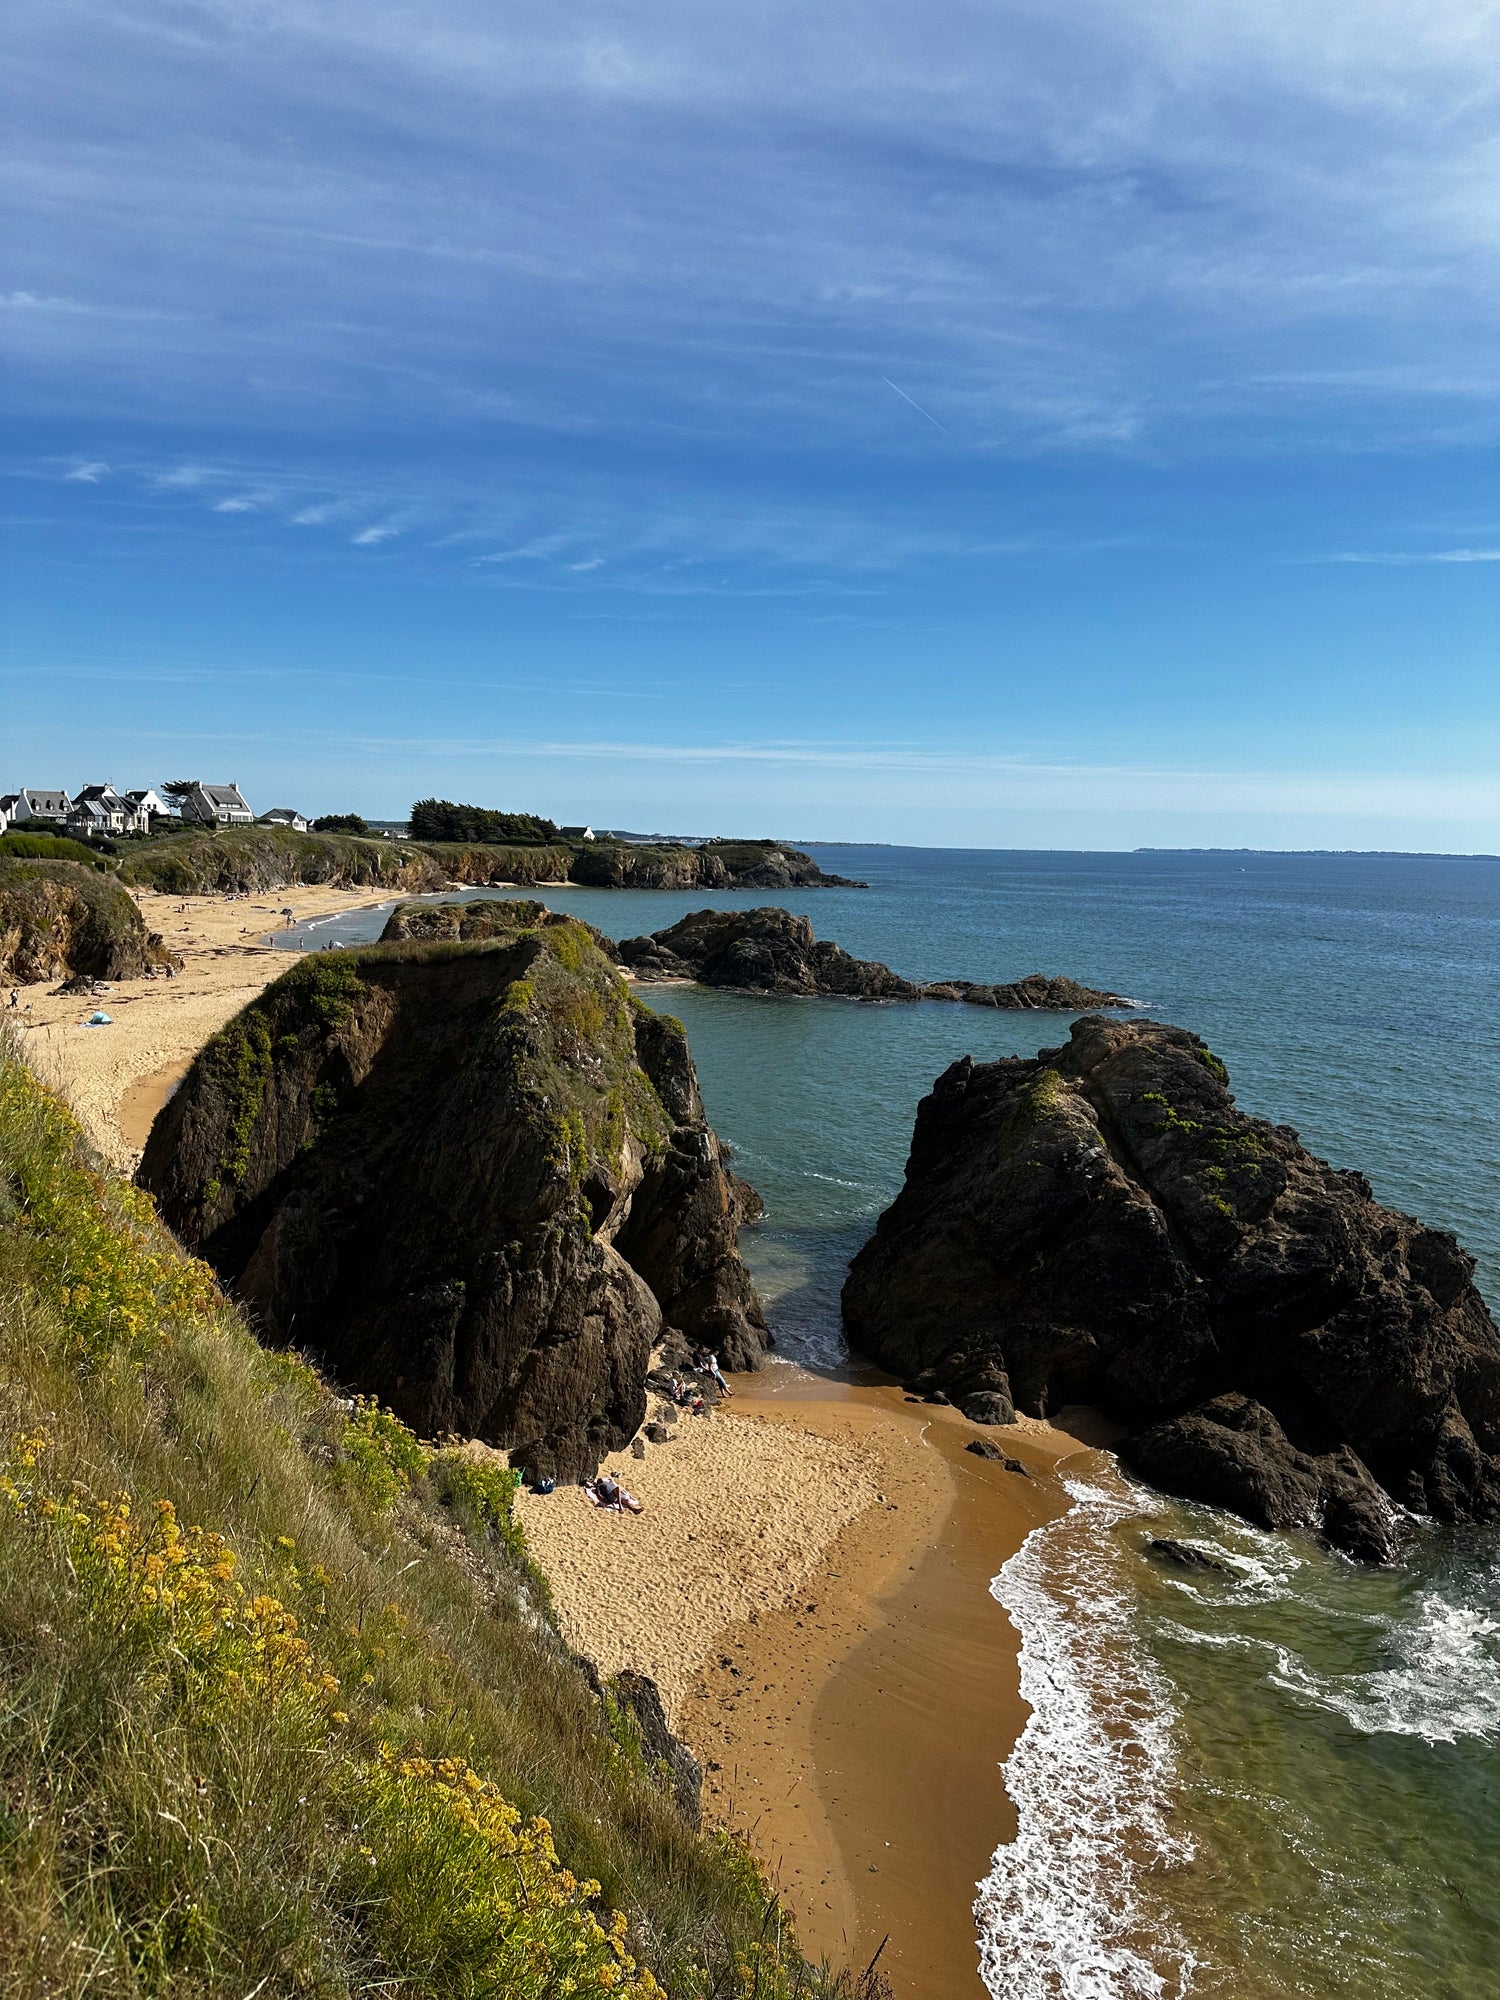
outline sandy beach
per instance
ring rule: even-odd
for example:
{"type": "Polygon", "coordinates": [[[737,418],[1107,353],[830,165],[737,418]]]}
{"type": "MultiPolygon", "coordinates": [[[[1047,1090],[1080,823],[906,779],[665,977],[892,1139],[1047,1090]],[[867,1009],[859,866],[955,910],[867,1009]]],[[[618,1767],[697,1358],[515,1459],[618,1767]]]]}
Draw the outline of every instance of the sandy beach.
{"type": "Polygon", "coordinates": [[[281,911],[291,908],[295,920],[376,904],[369,887],[345,890],[322,885],[277,889],[251,899],[169,896],[143,891],[136,897],[144,920],[183,961],[177,977],[112,982],[97,1000],[54,994],[55,980],[18,989],[27,1053],[37,1071],[69,1100],[102,1153],[125,1171],[133,1171],[157,1111],[207,1039],[295,961],[264,941],[285,924],[281,911]],[[96,1007],[112,1016],[107,1028],[83,1025],[96,1007]]]}
{"type": "Polygon", "coordinates": [[[987,1434],[1029,1469],[1027,1478],[964,1449],[980,1432],[952,1409],[908,1401],[897,1386],[837,1382],[774,1362],[761,1377],[737,1377],[733,1413],[680,1422],[674,1443],[615,1455],[608,1466],[646,1505],[642,1517],[601,1513],[574,1491],[520,1501],[529,1541],[551,1578],[564,1631],[607,1672],[631,1665],[657,1678],[673,1723],[703,1762],[706,1816],[744,1836],[793,1913],[805,1948],[839,1963],[867,1963],[876,1951],[899,1996],[983,2000],[970,1906],[994,1848],[1015,1826],[999,1769],[1027,1715],[1018,1695],[1017,1636],[987,1584],[1032,1528],[1067,1506],[1054,1469],[1083,1448],[1082,1438],[1032,1421],[987,1434]]]}

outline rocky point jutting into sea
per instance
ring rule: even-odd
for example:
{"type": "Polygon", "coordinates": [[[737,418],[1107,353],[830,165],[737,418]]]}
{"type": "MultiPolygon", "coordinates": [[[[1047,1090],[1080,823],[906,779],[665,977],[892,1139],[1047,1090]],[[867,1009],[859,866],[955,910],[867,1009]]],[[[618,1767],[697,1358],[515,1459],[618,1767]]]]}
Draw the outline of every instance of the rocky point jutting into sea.
{"type": "Polygon", "coordinates": [[[1008,1401],[1037,1416],[1074,1402],[1097,1402],[1133,1426],[1119,1450],[1126,1463],[1164,1490],[1234,1510],[1269,1527],[1305,1527],[1359,1556],[1389,1559],[1399,1536],[1398,1506],[1448,1522],[1500,1519],[1500,1336],[1472,1280],[1475,1263],[1454,1238],[1376,1203],[1362,1174],[1335,1170],[1305,1151],[1294,1131],[1237,1110],[1224,1067],[1197,1036],[1163,1024],[1083,1018],[1065,1046],[985,1065],[954,1063],[920,1105],[904,1187],[853,1264],[843,1297],[849,1339],[922,1389],[947,1391],[978,1415],[1004,1415],[1008,1401]]]}
{"type": "MultiPolygon", "coordinates": [[[[751,909],[700,910],[655,933],[616,942],[595,929],[598,945],[641,983],[688,982],[724,989],[789,996],[829,996],[884,1001],[958,1001],[1000,1010],[1076,1012],[1096,1008],[1127,1008],[1137,1004],[1118,994],[1085,986],[1070,978],[1032,974],[1018,981],[997,984],[952,978],[923,983],[905,979],[880,962],[855,958],[835,942],[815,939],[810,921],[775,905],[751,909]]],[[[465,939],[487,936],[503,918],[490,914],[495,905],[404,903],[393,911],[382,934],[384,939],[447,937],[465,939]]]]}
{"type": "Polygon", "coordinates": [[[392,946],[306,959],[210,1040],[152,1130],[139,1175],[175,1231],[231,1283],[270,1341],[307,1343],[349,1383],[381,1398],[426,1436],[455,1431],[506,1447],[529,1471],[581,1478],[640,1427],[651,1349],[667,1325],[713,1346],[728,1367],[755,1368],[767,1340],[761,1307],[736,1247],[738,1223],[755,1198],[731,1173],[703,1112],[687,1041],[675,1023],[637,1006],[584,925],[514,904],[488,942],[392,946]]]}

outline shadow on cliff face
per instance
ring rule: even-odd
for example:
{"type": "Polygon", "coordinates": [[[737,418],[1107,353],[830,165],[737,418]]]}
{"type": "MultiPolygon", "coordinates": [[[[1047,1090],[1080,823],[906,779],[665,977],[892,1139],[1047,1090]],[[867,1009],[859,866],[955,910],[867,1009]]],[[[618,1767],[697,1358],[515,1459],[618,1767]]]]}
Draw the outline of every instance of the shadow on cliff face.
{"type": "Polygon", "coordinates": [[[1069,1045],[1028,1058],[952,1065],[919,1108],[904,1188],[853,1265],[842,1299],[848,1338],[922,1389],[941,1388],[990,1421],[1007,1402],[1040,1416],[1069,1401],[1098,1403],[1136,1426],[1119,1451],[1132,1467],[1165,1490],[1232,1509],[1270,1527],[1304,1527],[1358,1556],[1389,1558],[1398,1536],[1400,1507],[1448,1521],[1500,1519],[1500,1337],[1472,1280],[1474,1262],[1452,1237],[1375,1203],[1368,1181],[1309,1155],[1291,1128],[1248,1117],[1235,1107],[1223,1066],[1196,1036],[1164,1024],[1093,1018],[1075,1022],[1069,1045]]]}
{"type": "Polygon", "coordinates": [[[455,1432],[509,1447],[515,1462],[565,1480],[585,1476],[640,1427],[651,1347],[668,1325],[715,1348],[727,1367],[757,1367],[767,1339],[762,1311],[736,1243],[755,1198],[731,1173],[705,1119],[684,1031],[636,1004],[584,925],[518,905],[513,926],[484,942],[386,945],[304,959],[208,1043],[150,1135],[139,1174],[171,1226],[231,1283],[269,1340],[311,1348],[351,1385],[378,1396],[427,1436],[455,1432]]]}

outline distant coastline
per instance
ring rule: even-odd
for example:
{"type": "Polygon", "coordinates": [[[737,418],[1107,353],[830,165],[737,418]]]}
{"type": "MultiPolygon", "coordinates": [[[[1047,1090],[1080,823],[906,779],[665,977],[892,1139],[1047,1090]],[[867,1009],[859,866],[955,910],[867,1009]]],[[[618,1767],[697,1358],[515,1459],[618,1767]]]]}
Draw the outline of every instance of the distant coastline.
{"type": "Polygon", "coordinates": [[[1127,851],[1137,854],[1175,855],[1179,854],[1236,855],[1295,858],[1479,860],[1500,860],[1500,855],[1483,852],[1466,853],[1416,850],[1389,850],[1265,849],[1249,847],[1171,847],[1141,846],[1127,851]]]}

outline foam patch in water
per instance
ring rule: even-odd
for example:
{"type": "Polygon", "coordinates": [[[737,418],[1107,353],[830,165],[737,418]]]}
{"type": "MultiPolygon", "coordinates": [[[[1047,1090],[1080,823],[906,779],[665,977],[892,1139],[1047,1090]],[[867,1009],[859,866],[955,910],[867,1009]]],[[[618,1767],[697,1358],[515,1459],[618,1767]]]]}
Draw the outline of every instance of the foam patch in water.
{"type": "Polygon", "coordinates": [[[976,1903],[982,1975],[995,2000],[1172,2000],[1188,1991],[1193,1956],[1144,1887],[1147,1873],[1188,1863],[1193,1848],[1169,1823],[1174,1774],[1172,1691],[1163,1677],[1143,1661],[1134,1642],[1132,1556],[1111,1533],[1120,1520],[1159,1511],[1159,1503],[1102,1464],[1097,1475],[1064,1482],[1076,1506],[1066,1517],[1035,1530],[990,1586],[1022,1637],[1021,1692],[1033,1712],[1004,1770],[1019,1821],[1017,1839],[997,1851],[976,1903]]]}
{"type": "Polygon", "coordinates": [[[1397,1657],[1392,1665],[1369,1672],[1335,1676],[1315,1674],[1297,1654],[1279,1647],[1271,1683],[1342,1716],[1361,1733],[1414,1736],[1430,1744],[1451,1744],[1466,1738],[1500,1740],[1500,1623],[1484,1612],[1429,1592],[1422,1597],[1416,1617],[1391,1630],[1390,1643],[1397,1657]]]}

